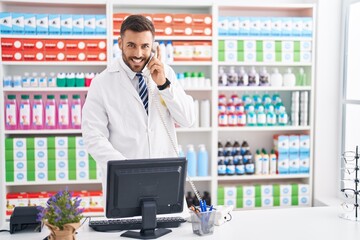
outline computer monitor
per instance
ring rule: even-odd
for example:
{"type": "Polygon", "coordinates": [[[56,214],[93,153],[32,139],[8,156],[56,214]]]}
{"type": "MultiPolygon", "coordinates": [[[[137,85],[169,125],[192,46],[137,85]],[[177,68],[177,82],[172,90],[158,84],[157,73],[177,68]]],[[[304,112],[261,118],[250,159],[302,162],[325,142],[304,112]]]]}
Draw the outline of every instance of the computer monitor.
{"type": "Polygon", "coordinates": [[[159,158],[155,159],[114,160],[108,162],[107,181],[106,218],[117,218],[138,216],[142,216],[142,228],[140,232],[130,231],[124,233],[120,236],[144,239],[150,238],[157,238],[172,231],[168,229],[156,229],[156,214],[163,214],[178,213],[183,211],[184,191],[187,163],[185,158],[159,158]]]}

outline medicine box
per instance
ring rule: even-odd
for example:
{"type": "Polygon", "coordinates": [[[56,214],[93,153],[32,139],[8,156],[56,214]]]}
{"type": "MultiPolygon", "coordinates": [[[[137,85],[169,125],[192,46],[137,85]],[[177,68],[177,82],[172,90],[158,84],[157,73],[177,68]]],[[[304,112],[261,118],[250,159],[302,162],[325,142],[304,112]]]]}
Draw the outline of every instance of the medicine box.
{"type": "Polygon", "coordinates": [[[312,18],[308,17],[304,17],[303,19],[302,17],[302,36],[311,37],[313,33],[313,23],[312,18]]]}
{"type": "Polygon", "coordinates": [[[228,17],[226,17],[220,16],[218,20],[218,32],[219,36],[224,36],[228,35],[229,25],[229,21],[228,17]]]}
{"type": "Polygon", "coordinates": [[[242,36],[246,36],[250,35],[250,18],[248,17],[239,17],[239,35],[242,36]]]}
{"type": "Polygon", "coordinates": [[[289,152],[292,153],[298,153],[300,149],[300,136],[298,135],[289,135],[289,152]]]}
{"type": "Polygon", "coordinates": [[[84,15],[84,34],[90,35],[94,35],[95,33],[96,26],[96,22],[95,15],[84,15]]]}
{"type": "Polygon", "coordinates": [[[48,14],[36,14],[36,31],[37,35],[48,35],[48,14]]]}
{"type": "Polygon", "coordinates": [[[282,24],[281,18],[275,17],[273,18],[271,18],[271,36],[281,36],[282,24]]]}
{"type": "Polygon", "coordinates": [[[237,17],[228,17],[228,28],[227,35],[234,36],[235,36],[239,35],[240,25],[239,18],[237,17]]]}
{"type": "Polygon", "coordinates": [[[3,34],[12,34],[12,14],[9,12],[0,12],[0,33],[3,34]]]}
{"type": "Polygon", "coordinates": [[[36,15],[34,14],[33,14],[28,13],[24,14],[24,34],[31,35],[35,35],[36,33],[36,15]]]}
{"type": "Polygon", "coordinates": [[[22,13],[12,13],[12,33],[15,34],[24,34],[24,14],[22,13]]]}
{"type": "Polygon", "coordinates": [[[310,150],[310,139],[309,135],[300,135],[300,152],[309,152],[310,150]]]}
{"type": "Polygon", "coordinates": [[[271,32],[271,18],[266,17],[262,17],[261,19],[260,17],[260,35],[265,36],[270,36],[271,32]]]}
{"type": "Polygon", "coordinates": [[[292,36],[301,36],[302,34],[302,30],[303,32],[302,28],[303,24],[302,18],[298,17],[293,17],[292,20],[292,36]]]}
{"type": "Polygon", "coordinates": [[[75,35],[83,35],[84,31],[84,19],[83,15],[78,15],[78,14],[76,15],[72,15],[72,34],[75,35]]]}
{"type": "Polygon", "coordinates": [[[281,35],[284,36],[291,36],[292,34],[292,18],[290,17],[283,17],[285,18],[281,18],[281,35]]]}
{"type": "Polygon", "coordinates": [[[72,15],[68,14],[61,14],[60,17],[60,25],[61,35],[71,35],[72,33],[73,24],[72,21],[72,15]]]}
{"type": "Polygon", "coordinates": [[[49,27],[49,35],[60,35],[61,33],[61,22],[60,15],[58,14],[50,14],[48,15],[49,27]]]}
{"type": "Polygon", "coordinates": [[[299,161],[299,153],[294,153],[290,152],[289,155],[289,172],[290,174],[299,173],[300,162],[299,161]]]}
{"type": "Polygon", "coordinates": [[[40,149],[47,149],[47,138],[45,137],[35,137],[34,140],[34,148],[39,150],[40,149]]]}
{"type": "Polygon", "coordinates": [[[288,174],[289,172],[289,158],[288,153],[278,153],[278,173],[281,174],[288,174]]]}
{"type": "Polygon", "coordinates": [[[299,171],[301,173],[309,173],[310,169],[310,152],[300,152],[299,158],[300,156],[299,171]]]}
{"type": "Polygon", "coordinates": [[[282,153],[288,153],[289,151],[289,136],[285,135],[274,135],[274,147],[277,152],[282,153]]]}
{"type": "Polygon", "coordinates": [[[249,35],[252,36],[259,36],[261,32],[260,33],[261,29],[261,23],[260,18],[256,17],[251,17],[250,20],[250,30],[249,35]]]}
{"type": "Polygon", "coordinates": [[[96,15],[95,18],[95,33],[99,35],[106,35],[106,28],[107,30],[106,21],[106,15],[96,15]]]}
{"type": "Polygon", "coordinates": [[[260,185],[261,191],[261,196],[262,198],[267,197],[273,196],[273,185],[260,185]]]}
{"type": "Polygon", "coordinates": [[[67,149],[68,147],[68,137],[62,137],[56,136],[55,139],[55,149],[67,149]]]}

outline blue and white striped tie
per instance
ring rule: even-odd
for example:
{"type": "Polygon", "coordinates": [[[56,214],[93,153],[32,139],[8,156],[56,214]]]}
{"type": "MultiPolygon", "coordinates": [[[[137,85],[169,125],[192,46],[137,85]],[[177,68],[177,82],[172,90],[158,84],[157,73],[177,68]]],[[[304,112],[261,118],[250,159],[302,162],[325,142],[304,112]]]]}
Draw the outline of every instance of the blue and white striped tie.
{"type": "Polygon", "coordinates": [[[145,109],[148,114],[148,93],[147,88],[143,75],[141,73],[137,73],[136,75],[139,79],[139,95],[143,103],[145,109]]]}

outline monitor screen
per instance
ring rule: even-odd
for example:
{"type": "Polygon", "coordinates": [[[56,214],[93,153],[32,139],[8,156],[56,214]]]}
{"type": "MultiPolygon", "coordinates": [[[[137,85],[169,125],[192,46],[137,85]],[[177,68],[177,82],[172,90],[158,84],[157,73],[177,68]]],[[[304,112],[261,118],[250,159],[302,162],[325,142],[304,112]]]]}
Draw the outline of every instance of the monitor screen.
{"type": "Polygon", "coordinates": [[[142,223],[143,229],[137,234],[148,232],[151,234],[157,234],[155,230],[156,226],[156,214],[166,214],[182,212],[183,208],[184,194],[184,189],[186,174],[186,158],[159,158],[156,159],[113,160],[108,162],[107,181],[106,218],[113,218],[142,216],[142,223]]]}

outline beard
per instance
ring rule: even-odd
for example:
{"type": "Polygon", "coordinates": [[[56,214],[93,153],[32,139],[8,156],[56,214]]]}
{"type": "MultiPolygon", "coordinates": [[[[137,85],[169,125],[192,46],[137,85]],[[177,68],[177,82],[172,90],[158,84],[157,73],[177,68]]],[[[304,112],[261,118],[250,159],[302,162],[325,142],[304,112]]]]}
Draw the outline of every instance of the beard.
{"type": "Polygon", "coordinates": [[[145,66],[148,62],[150,58],[150,55],[148,58],[144,57],[130,57],[125,55],[123,51],[122,53],[122,57],[125,64],[134,72],[142,72],[145,66]]]}

